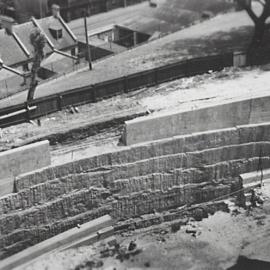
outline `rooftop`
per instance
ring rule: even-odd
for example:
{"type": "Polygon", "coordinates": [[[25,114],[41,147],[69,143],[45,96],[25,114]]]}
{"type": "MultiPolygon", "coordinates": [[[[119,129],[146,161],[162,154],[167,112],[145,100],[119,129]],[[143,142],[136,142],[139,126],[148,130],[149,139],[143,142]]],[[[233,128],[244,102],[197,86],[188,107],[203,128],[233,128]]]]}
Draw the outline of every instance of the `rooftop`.
{"type": "MultiPolygon", "coordinates": [[[[0,29],[0,56],[4,63],[9,66],[18,66],[23,64],[23,63],[31,61],[33,54],[33,48],[30,42],[29,35],[37,26],[36,26],[33,21],[22,24],[13,25],[13,34],[8,35],[5,29],[0,29]],[[24,47],[29,53],[29,55],[26,54],[24,47]]],[[[71,31],[61,18],[56,18],[52,16],[37,20],[38,25],[46,35],[55,47],[56,49],[61,50],[66,50],[76,46],[77,42],[72,32],[71,31]],[[50,28],[56,28],[62,30],[62,37],[57,39],[51,34],[50,28]]],[[[47,55],[53,52],[52,48],[47,44],[45,48],[45,54],[47,55]]]]}
{"type": "MultiPolygon", "coordinates": [[[[191,24],[196,20],[200,20],[202,16],[202,12],[207,11],[214,15],[220,12],[225,12],[234,5],[223,0],[155,0],[157,7],[150,7],[148,1],[143,2],[143,3],[121,9],[121,8],[105,13],[91,16],[87,19],[88,23],[89,34],[91,34],[92,29],[101,29],[111,25],[119,25],[133,30],[151,35],[158,31],[163,35],[171,33],[191,24]]],[[[84,36],[83,19],[78,19],[69,23],[69,26],[78,37],[84,36]]]]}
{"type": "MultiPolygon", "coordinates": [[[[252,32],[252,22],[246,12],[242,11],[217,16],[200,24],[195,25],[167,36],[111,57],[95,63],[91,72],[86,68],[68,75],[63,78],[59,78],[37,87],[36,98],[42,97],[76,88],[98,83],[104,81],[104,74],[106,74],[106,80],[114,79],[119,77],[154,68],[189,58],[199,57],[213,54],[217,54],[226,50],[233,50],[241,48],[249,43],[250,35],[252,32]]],[[[25,100],[26,96],[26,92],[22,92],[6,99],[0,101],[0,108],[12,105],[19,104],[25,100]]]]}

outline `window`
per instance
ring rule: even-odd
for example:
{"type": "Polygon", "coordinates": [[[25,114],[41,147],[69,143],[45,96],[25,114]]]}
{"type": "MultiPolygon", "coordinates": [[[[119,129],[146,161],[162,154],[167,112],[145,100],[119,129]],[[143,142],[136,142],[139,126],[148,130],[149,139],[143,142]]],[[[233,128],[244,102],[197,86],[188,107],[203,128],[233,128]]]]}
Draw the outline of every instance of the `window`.
{"type": "Polygon", "coordinates": [[[63,33],[62,28],[50,27],[49,30],[54,39],[55,39],[57,40],[62,38],[63,37],[63,33]]]}

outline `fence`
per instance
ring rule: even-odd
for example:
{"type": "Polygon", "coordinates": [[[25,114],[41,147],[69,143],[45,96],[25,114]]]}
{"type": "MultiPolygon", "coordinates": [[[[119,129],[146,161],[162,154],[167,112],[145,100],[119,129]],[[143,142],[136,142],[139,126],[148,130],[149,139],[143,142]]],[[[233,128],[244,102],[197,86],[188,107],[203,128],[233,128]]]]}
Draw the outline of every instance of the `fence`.
{"type": "Polygon", "coordinates": [[[21,123],[61,110],[70,105],[79,105],[87,103],[96,102],[102,99],[108,98],[123,93],[127,93],[139,89],[139,88],[151,86],[175,79],[201,74],[210,70],[217,71],[221,70],[225,67],[233,66],[234,60],[233,53],[226,53],[226,54],[203,57],[186,60],[144,71],[104,82],[75,89],[68,90],[62,93],[41,98],[36,99],[29,103],[25,103],[6,108],[0,109],[0,128],[2,128],[21,123]]]}

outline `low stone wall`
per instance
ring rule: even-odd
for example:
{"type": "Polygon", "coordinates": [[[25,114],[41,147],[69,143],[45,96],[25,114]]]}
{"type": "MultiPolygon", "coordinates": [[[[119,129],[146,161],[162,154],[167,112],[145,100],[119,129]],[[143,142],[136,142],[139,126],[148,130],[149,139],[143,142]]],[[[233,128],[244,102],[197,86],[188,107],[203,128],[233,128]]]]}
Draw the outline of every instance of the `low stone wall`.
{"type": "Polygon", "coordinates": [[[125,127],[122,139],[125,144],[128,145],[166,138],[174,136],[219,129],[233,127],[239,125],[243,125],[255,123],[260,123],[270,121],[270,96],[269,96],[247,100],[203,108],[196,110],[153,116],[148,116],[135,119],[125,122],[125,127]]]}
{"type": "Polygon", "coordinates": [[[0,153],[0,196],[13,192],[14,182],[14,178],[23,173],[30,172],[36,170],[40,168],[46,167],[51,164],[51,160],[49,148],[49,141],[43,141],[21,147],[0,153]]]}

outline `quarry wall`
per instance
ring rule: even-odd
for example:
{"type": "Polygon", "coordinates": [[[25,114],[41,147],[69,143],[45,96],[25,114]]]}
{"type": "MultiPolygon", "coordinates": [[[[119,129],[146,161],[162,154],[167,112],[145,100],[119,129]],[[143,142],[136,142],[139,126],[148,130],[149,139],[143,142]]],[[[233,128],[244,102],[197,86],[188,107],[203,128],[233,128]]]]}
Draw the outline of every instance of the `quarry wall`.
{"type": "Polygon", "coordinates": [[[158,211],[164,211],[186,205],[205,202],[215,198],[224,198],[234,191],[240,188],[239,174],[257,170],[259,165],[265,168],[270,168],[270,123],[256,125],[250,125],[171,138],[124,148],[118,151],[83,159],[57,166],[51,166],[18,176],[15,185],[17,192],[4,197],[0,198],[0,258],[4,258],[38,242],[49,238],[75,226],[109,213],[114,219],[119,221],[158,211]]]}

